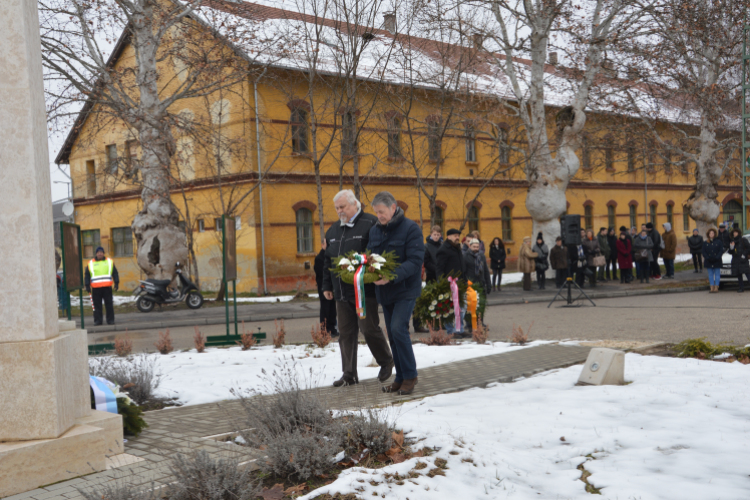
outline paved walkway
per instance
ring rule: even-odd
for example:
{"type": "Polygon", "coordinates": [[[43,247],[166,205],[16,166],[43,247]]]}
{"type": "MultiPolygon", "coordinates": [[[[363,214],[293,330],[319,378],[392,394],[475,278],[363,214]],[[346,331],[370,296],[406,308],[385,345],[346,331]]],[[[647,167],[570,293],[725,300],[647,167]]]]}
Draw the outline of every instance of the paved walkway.
{"type": "MultiPolygon", "coordinates": [[[[242,453],[241,460],[253,461],[262,457],[261,452],[220,441],[226,435],[244,427],[241,405],[236,401],[225,402],[161,410],[147,413],[145,418],[149,426],[138,438],[129,440],[125,446],[126,453],[140,461],[128,465],[51,485],[7,498],[6,500],[62,500],[83,498],[77,489],[92,490],[112,481],[133,485],[160,486],[168,484],[171,479],[168,460],[177,454],[198,450],[205,450],[214,455],[235,456],[242,453]]],[[[573,365],[584,362],[590,349],[586,347],[550,344],[477,358],[421,369],[419,383],[411,396],[399,396],[382,393],[376,379],[365,380],[355,386],[340,388],[326,387],[313,390],[333,409],[348,409],[366,406],[385,405],[442,393],[448,393],[475,387],[486,387],[489,383],[508,382],[544,371],[573,365]]]]}

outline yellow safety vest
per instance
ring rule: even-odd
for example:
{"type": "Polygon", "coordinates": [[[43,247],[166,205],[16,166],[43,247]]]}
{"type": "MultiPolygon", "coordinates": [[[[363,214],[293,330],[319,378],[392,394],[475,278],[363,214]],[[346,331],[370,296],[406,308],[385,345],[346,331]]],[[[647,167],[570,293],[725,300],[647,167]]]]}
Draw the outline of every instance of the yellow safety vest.
{"type": "Polygon", "coordinates": [[[90,282],[92,288],[97,288],[112,287],[114,283],[112,278],[113,262],[111,258],[106,258],[106,259],[99,261],[91,259],[88,266],[90,274],[90,282]]]}

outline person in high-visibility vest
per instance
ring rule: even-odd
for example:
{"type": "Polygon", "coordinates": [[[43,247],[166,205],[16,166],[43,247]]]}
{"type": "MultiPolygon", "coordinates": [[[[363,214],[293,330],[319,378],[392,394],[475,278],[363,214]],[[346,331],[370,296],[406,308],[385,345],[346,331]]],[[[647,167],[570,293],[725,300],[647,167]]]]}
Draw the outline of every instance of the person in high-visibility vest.
{"type": "Polygon", "coordinates": [[[119,287],[119,277],[118,272],[111,258],[105,258],[105,253],[103,247],[97,247],[95,254],[95,259],[90,260],[85,272],[85,286],[87,291],[91,293],[94,321],[95,326],[102,325],[102,300],[106,308],[106,320],[108,325],[113,325],[115,322],[113,304],[113,286],[116,292],[119,287]]]}

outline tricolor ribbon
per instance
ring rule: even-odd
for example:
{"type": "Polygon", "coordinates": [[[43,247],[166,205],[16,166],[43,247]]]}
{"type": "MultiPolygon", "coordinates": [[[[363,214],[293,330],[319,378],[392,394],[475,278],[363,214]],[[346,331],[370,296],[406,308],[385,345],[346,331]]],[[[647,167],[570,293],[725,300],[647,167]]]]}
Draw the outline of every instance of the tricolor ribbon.
{"type": "Polygon", "coordinates": [[[100,377],[90,376],[90,386],[94,393],[95,409],[99,411],[103,411],[118,414],[116,396],[110,382],[100,377]]]}
{"type": "Polygon", "coordinates": [[[365,289],[364,277],[367,260],[365,255],[361,255],[361,262],[354,274],[355,305],[358,316],[361,319],[366,318],[365,289]]]}
{"type": "Polygon", "coordinates": [[[459,290],[456,278],[448,277],[454,308],[454,317],[455,331],[458,332],[461,330],[461,325],[459,295],[459,290]]]}

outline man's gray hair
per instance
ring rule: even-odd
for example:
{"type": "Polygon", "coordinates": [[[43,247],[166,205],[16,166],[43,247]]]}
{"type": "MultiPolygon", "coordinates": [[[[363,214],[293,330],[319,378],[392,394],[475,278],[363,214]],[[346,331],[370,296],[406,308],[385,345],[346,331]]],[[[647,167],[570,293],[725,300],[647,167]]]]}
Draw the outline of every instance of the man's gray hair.
{"type": "Polygon", "coordinates": [[[345,198],[350,205],[352,204],[356,205],[358,209],[361,208],[361,203],[356,197],[353,191],[346,189],[348,190],[343,190],[337,193],[333,198],[334,203],[341,198],[345,198]]]}
{"type": "Polygon", "coordinates": [[[395,197],[389,192],[385,191],[381,191],[375,195],[372,201],[372,206],[374,207],[377,205],[383,205],[389,207],[397,203],[395,197]]]}

